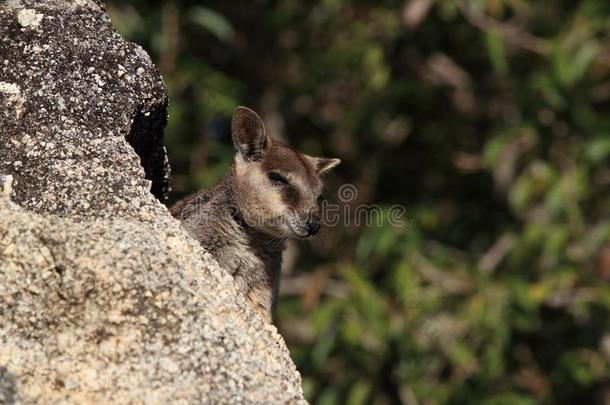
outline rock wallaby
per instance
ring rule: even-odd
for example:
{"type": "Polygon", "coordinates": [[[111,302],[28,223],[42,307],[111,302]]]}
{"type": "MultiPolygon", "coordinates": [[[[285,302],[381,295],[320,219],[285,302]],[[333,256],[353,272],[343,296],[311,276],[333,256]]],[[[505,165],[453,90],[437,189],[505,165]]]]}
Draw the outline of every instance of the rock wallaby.
{"type": "Polygon", "coordinates": [[[171,208],[172,215],[180,220],[186,229],[233,277],[238,290],[242,292],[254,308],[267,322],[271,322],[273,309],[279,288],[282,254],[288,238],[308,238],[318,233],[320,226],[320,196],[323,186],[320,176],[339,164],[340,159],[314,157],[299,153],[267,135],[262,119],[253,111],[245,107],[237,107],[230,126],[236,151],[232,166],[221,182],[210,190],[203,190],[185,198],[171,208]]]}

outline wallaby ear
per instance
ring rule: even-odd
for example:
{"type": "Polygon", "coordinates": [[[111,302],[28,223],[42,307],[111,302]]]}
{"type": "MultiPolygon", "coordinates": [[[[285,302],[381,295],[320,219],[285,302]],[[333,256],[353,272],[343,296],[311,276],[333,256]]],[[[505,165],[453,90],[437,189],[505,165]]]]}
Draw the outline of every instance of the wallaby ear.
{"type": "Polygon", "coordinates": [[[341,160],[337,158],[330,158],[314,157],[308,156],[308,157],[314,166],[315,170],[320,174],[323,174],[329,171],[341,163],[341,160]]]}
{"type": "Polygon", "coordinates": [[[235,109],[232,121],[231,128],[232,135],[235,146],[245,160],[257,161],[262,159],[267,148],[269,142],[263,122],[256,112],[244,106],[240,106],[235,109]]]}

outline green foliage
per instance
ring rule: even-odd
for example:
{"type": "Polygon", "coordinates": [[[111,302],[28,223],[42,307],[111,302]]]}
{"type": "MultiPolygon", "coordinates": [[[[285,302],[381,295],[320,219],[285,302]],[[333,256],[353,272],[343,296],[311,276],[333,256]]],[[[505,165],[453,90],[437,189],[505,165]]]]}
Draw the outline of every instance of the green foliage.
{"type": "Polygon", "coordinates": [[[343,163],[328,180],[329,203],[339,203],[342,220],[310,244],[296,245],[297,265],[288,266],[284,284],[291,286],[278,307],[278,322],[302,375],[307,399],[320,404],[449,403],[519,404],[600,403],[610,395],[610,66],[610,6],[603,0],[529,2],[504,0],[318,1],[195,2],[148,2],[133,0],[108,5],[116,28],[149,51],[165,77],[170,95],[170,119],[165,137],[173,169],[176,198],[215,183],[229,166],[232,152],[228,128],[233,107],[244,103],[262,112],[272,132],[306,153],[341,157],[343,163]],[[376,204],[383,220],[358,226],[334,193],[343,182],[355,185],[359,194],[351,203],[376,204]],[[386,219],[397,203],[408,208],[400,224],[386,219]]]}

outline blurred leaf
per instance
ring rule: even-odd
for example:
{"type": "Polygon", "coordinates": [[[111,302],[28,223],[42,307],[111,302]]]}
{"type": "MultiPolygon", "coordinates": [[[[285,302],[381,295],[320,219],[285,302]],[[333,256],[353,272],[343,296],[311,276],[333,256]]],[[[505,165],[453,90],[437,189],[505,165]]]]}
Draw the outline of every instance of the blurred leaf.
{"type": "Polygon", "coordinates": [[[507,58],[504,44],[499,36],[495,33],[491,32],[486,32],[485,37],[486,43],[488,50],[491,62],[495,72],[501,75],[505,75],[508,71],[508,62],[507,58]]]}
{"type": "Polygon", "coordinates": [[[351,388],[347,398],[346,405],[363,405],[368,403],[367,399],[368,399],[370,391],[371,391],[371,387],[369,383],[363,380],[359,380],[351,388]]]}
{"type": "Polygon", "coordinates": [[[338,390],[332,387],[326,387],[322,392],[320,396],[317,401],[317,404],[322,405],[334,405],[338,403],[339,403],[339,395],[338,390]]]}
{"type": "Polygon", "coordinates": [[[190,20],[212,33],[219,39],[223,41],[227,41],[231,40],[234,34],[234,31],[229,21],[223,16],[217,12],[208,8],[201,6],[194,6],[189,11],[189,16],[190,20]]]}
{"type": "Polygon", "coordinates": [[[597,137],[588,143],[587,143],[585,152],[589,160],[594,164],[599,163],[606,159],[610,156],[610,135],[603,135],[597,137]]]}
{"type": "MultiPolygon", "coordinates": [[[[559,110],[563,108],[566,103],[563,96],[559,90],[556,86],[554,81],[547,74],[539,73],[534,76],[533,81],[535,87],[541,91],[544,96],[546,101],[554,108],[559,110]]],[[[560,71],[559,75],[565,77],[568,73],[561,73],[560,71]]],[[[562,65],[568,62],[564,61],[562,65]]]]}

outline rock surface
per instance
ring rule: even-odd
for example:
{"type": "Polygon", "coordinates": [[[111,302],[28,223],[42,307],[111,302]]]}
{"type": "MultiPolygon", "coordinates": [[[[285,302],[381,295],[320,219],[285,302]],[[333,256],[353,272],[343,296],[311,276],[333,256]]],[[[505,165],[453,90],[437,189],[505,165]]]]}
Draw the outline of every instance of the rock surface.
{"type": "Polygon", "coordinates": [[[303,402],[300,377],[276,328],[265,324],[236,293],[231,278],[183,230],[160,202],[168,193],[169,169],[162,143],[167,101],[162,79],[144,51],[115,34],[101,4],[88,0],[38,2],[11,0],[0,3],[0,403],[284,403],[303,402]]]}
{"type": "Polygon", "coordinates": [[[90,1],[48,0],[44,2],[10,0],[0,7],[0,123],[3,144],[0,150],[0,173],[14,173],[15,199],[22,205],[37,212],[51,212],[61,216],[108,217],[120,209],[134,213],[149,200],[150,192],[163,201],[169,191],[169,169],[163,144],[163,130],[166,120],[167,97],[162,79],[145,51],[140,47],[123,40],[114,30],[100,6],[90,1]],[[148,180],[142,178],[142,166],[148,180]]]}

